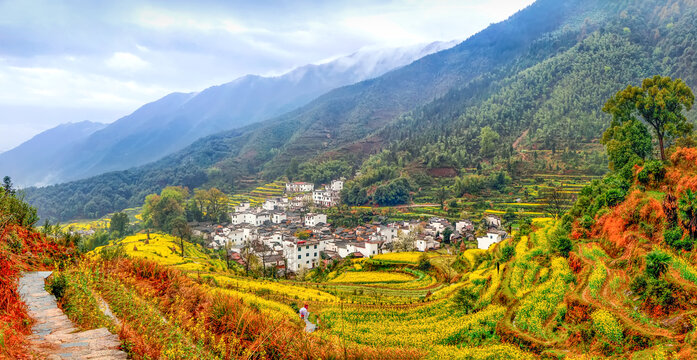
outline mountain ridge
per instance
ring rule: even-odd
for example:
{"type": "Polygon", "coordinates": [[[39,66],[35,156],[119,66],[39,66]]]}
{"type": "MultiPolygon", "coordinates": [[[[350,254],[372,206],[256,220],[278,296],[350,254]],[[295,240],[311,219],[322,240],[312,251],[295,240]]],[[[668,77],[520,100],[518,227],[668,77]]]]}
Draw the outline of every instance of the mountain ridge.
{"type": "Polygon", "coordinates": [[[320,64],[309,64],[277,76],[267,77],[256,75],[247,75],[226,83],[209,87],[199,92],[181,93],[172,93],[143,106],[83,139],[73,139],[73,144],[51,158],[40,158],[43,162],[37,162],[29,156],[11,163],[0,161],[0,166],[21,185],[44,185],[82,178],[106,172],[126,169],[152,162],[184,147],[200,137],[250,124],[294,109],[305,104],[328,90],[380,75],[397,67],[401,67],[426,54],[455,45],[455,41],[415,45],[408,47],[361,51],[320,64]]]}
{"type": "MultiPolygon", "coordinates": [[[[230,192],[248,178],[276,179],[285,173],[292,162],[311,163],[338,158],[357,168],[372,155],[371,163],[399,164],[397,174],[410,178],[416,188],[432,186],[420,180],[424,176],[406,171],[406,165],[413,169],[448,166],[457,171],[483,164],[491,171],[503,169],[516,176],[526,169],[533,171],[554,171],[546,164],[527,155],[507,150],[530,127],[528,134],[519,144],[521,150],[563,151],[571,170],[585,164],[595,166],[603,162],[597,151],[597,137],[589,138],[582,129],[596,130],[605,126],[597,104],[609,92],[657,71],[680,77],[690,73],[671,69],[692,68],[695,63],[664,63],[662,53],[688,51],[695,44],[676,41],[681,32],[694,31],[688,24],[695,18],[689,2],[683,0],[611,3],[599,1],[568,1],[561,6],[550,0],[540,0],[503,22],[493,25],[453,48],[433,54],[379,77],[336,89],[289,113],[254,125],[202,138],[185,149],[148,165],[83,181],[40,189],[27,189],[28,199],[42,210],[42,215],[63,218],[97,215],[120,209],[119,205],[138,205],[146,194],[158,192],[164,185],[180,185],[189,187],[214,186],[230,192]],[[487,124],[500,133],[500,143],[493,155],[482,154],[479,145],[480,130],[487,124]],[[626,60],[636,63],[624,73],[612,67],[626,60]],[[565,131],[560,142],[550,141],[552,133],[560,129],[565,131]],[[635,57],[625,59],[621,49],[629,51],[635,57]],[[581,148],[564,148],[578,141],[581,148]],[[107,186],[117,190],[115,195],[103,188],[107,186]],[[581,78],[578,87],[568,86],[581,78]],[[92,203],[79,204],[79,198],[92,203]]],[[[694,86],[694,78],[687,77],[688,82],[694,86]]]]}

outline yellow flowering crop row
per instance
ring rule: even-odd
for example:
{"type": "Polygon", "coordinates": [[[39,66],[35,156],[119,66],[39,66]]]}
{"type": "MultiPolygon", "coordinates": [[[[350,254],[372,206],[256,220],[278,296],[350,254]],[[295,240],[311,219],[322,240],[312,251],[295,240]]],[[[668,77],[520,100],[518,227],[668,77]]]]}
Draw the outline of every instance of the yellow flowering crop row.
{"type": "Polygon", "coordinates": [[[361,271],[348,271],[341,274],[337,277],[329,281],[332,283],[380,283],[403,282],[413,281],[415,278],[409,274],[398,272],[361,271]]]}
{"type": "Polygon", "coordinates": [[[408,263],[418,264],[420,257],[424,254],[420,252],[392,252],[394,253],[379,254],[372,257],[372,259],[377,260],[408,263]]]}
{"type": "Polygon", "coordinates": [[[231,286],[238,290],[251,292],[262,291],[268,291],[272,293],[304,301],[336,302],[340,301],[337,297],[328,293],[319,290],[288,284],[284,282],[264,280],[258,280],[241,277],[233,277],[221,275],[213,275],[212,277],[221,285],[231,286]]]}
{"type": "Polygon", "coordinates": [[[597,261],[591,274],[589,278],[589,285],[591,296],[597,298],[600,290],[605,282],[607,275],[607,269],[601,261],[597,261]]]}
{"type": "Polygon", "coordinates": [[[609,312],[603,309],[599,309],[591,314],[594,329],[608,340],[615,343],[620,343],[623,338],[623,329],[615,317],[609,312]]]}

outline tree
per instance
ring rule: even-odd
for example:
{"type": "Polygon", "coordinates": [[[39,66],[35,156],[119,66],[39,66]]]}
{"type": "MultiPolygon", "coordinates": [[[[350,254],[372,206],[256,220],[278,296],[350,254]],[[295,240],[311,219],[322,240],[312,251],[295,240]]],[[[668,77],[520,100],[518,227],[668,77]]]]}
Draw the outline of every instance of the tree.
{"type": "Polygon", "coordinates": [[[171,233],[172,229],[173,220],[180,217],[186,222],[184,217],[185,213],[183,207],[184,201],[188,195],[188,191],[186,188],[169,186],[163,189],[160,195],[155,194],[151,194],[146,197],[143,209],[143,217],[146,222],[149,221],[152,227],[171,233]]]}
{"type": "Polygon", "coordinates": [[[118,234],[115,236],[122,236],[126,235],[127,228],[129,224],[129,219],[127,214],[122,212],[117,212],[111,216],[109,231],[113,234],[118,234]]]}
{"type": "Polygon", "coordinates": [[[674,79],[657,75],[652,78],[644,79],[640,87],[630,86],[619,92],[605,104],[603,111],[610,113],[613,117],[622,121],[630,121],[638,115],[652,128],[658,141],[662,161],[666,161],[664,141],[690,134],[692,130],[692,124],[688,122],[683,112],[691,109],[694,103],[694,96],[690,88],[680,79],[674,79]]]}
{"type": "Polygon", "coordinates": [[[191,235],[191,230],[188,225],[185,218],[181,217],[176,217],[178,218],[173,219],[170,226],[172,230],[172,235],[180,239],[181,249],[181,256],[184,257],[185,255],[185,239],[189,239],[191,235]]]}
{"type": "Polygon", "coordinates": [[[512,208],[508,208],[503,216],[503,221],[507,224],[508,228],[508,232],[511,233],[513,224],[517,218],[517,214],[515,212],[512,208]]]}
{"type": "Polygon", "coordinates": [[[458,310],[463,311],[467,314],[472,313],[475,309],[476,303],[478,299],[478,294],[474,290],[469,287],[464,287],[458,291],[452,300],[454,305],[458,310]]]}
{"type": "Polygon", "coordinates": [[[13,187],[13,185],[10,177],[6,175],[3,179],[3,188],[5,196],[13,196],[16,194],[16,190],[13,187]]]}
{"type": "Polygon", "coordinates": [[[572,198],[570,194],[564,193],[562,189],[558,187],[552,187],[542,192],[542,197],[545,204],[544,208],[546,212],[556,219],[563,215],[566,210],[572,203],[572,198]]]}
{"type": "Polygon", "coordinates": [[[490,158],[494,156],[496,152],[496,150],[499,146],[498,142],[500,138],[499,134],[493,130],[490,126],[486,126],[481,129],[479,138],[480,150],[480,155],[485,158],[490,158]]]}
{"type": "Polygon", "coordinates": [[[447,194],[445,186],[441,186],[439,189],[437,194],[441,211],[444,207],[444,203],[447,198],[447,194]]]}
{"type": "Polygon", "coordinates": [[[601,141],[605,146],[608,157],[610,170],[620,171],[637,163],[645,159],[651,155],[652,143],[650,132],[644,124],[635,119],[624,119],[614,116],[609,128],[603,134],[601,141]]]}
{"type": "Polygon", "coordinates": [[[671,260],[670,255],[660,251],[655,250],[650,253],[646,255],[646,273],[653,278],[658,279],[666,271],[671,260]]]}
{"type": "Polygon", "coordinates": [[[385,206],[392,206],[407,203],[409,200],[409,192],[411,188],[407,179],[403,178],[399,178],[387,184],[378,187],[373,196],[375,202],[380,205],[385,206]]]}
{"type": "Polygon", "coordinates": [[[453,232],[452,228],[448,227],[447,226],[444,230],[442,235],[443,243],[448,244],[450,243],[450,239],[453,232]]]}
{"type": "Polygon", "coordinates": [[[416,230],[413,230],[407,233],[400,231],[399,230],[397,238],[393,241],[393,245],[394,251],[399,252],[404,252],[413,251],[415,248],[415,242],[417,238],[416,230]]]}

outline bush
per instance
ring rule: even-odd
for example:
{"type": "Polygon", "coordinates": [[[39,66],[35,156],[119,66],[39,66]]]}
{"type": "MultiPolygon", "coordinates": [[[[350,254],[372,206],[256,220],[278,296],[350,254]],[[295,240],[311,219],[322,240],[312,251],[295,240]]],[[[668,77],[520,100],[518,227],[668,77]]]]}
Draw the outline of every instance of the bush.
{"type": "Polygon", "coordinates": [[[605,195],[606,204],[611,207],[616,205],[623,201],[626,195],[626,194],[622,189],[614,188],[609,190],[608,190],[605,195]]]}
{"type": "Polygon", "coordinates": [[[64,274],[60,274],[56,276],[53,276],[47,286],[47,290],[56,297],[56,299],[60,301],[64,296],[67,289],[67,280],[64,274]]]}
{"type": "Polygon", "coordinates": [[[655,279],[659,278],[667,269],[671,259],[670,255],[660,251],[655,250],[646,255],[646,271],[647,275],[655,279]]]}
{"type": "Polygon", "coordinates": [[[667,244],[672,247],[679,250],[691,251],[693,247],[693,243],[692,239],[687,238],[683,239],[683,230],[679,227],[675,227],[669,228],[664,231],[664,239],[667,244]]]}
{"type": "Polygon", "coordinates": [[[579,221],[579,225],[588,230],[592,229],[590,228],[595,224],[595,220],[592,217],[588,215],[584,215],[579,221]]]}
{"type": "Polygon", "coordinates": [[[515,248],[512,244],[508,244],[501,248],[501,250],[500,261],[504,263],[508,261],[514,256],[515,256],[515,248]]]}
{"type": "Polygon", "coordinates": [[[664,165],[661,161],[657,160],[652,160],[645,163],[644,167],[637,175],[637,179],[641,184],[646,185],[655,184],[661,181],[665,176],[666,171],[664,165]]]}

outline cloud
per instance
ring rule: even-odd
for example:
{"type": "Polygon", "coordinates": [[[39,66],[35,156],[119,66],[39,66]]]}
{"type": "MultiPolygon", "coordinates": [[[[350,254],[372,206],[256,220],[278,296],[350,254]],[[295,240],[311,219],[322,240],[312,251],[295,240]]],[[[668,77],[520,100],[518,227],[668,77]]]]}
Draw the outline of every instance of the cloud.
{"type": "Polygon", "coordinates": [[[150,64],[142,59],[136,55],[126,52],[115,52],[110,58],[105,61],[105,64],[110,67],[117,70],[134,71],[141,70],[147,68],[150,64]]]}
{"type": "MultiPolygon", "coordinates": [[[[224,83],[246,74],[277,75],[296,67],[352,53],[362,48],[397,47],[438,40],[464,39],[492,22],[503,20],[519,9],[530,4],[534,0],[389,0],[377,2],[368,0],[338,0],[329,2],[306,0],[287,1],[203,0],[194,3],[187,1],[123,0],[119,2],[25,0],[0,2],[0,113],[9,106],[21,105],[8,116],[0,117],[0,127],[18,121],[37,121],[38,116],[22,116],[21,112],[33,107],[37,109],[70,108],[52,121],[41,121],[41,128],[54,125],[84,111],[84,116],[75,120],[114,121],[101,118],[107,114],[126,114],[141,105],[174,91],[197,91],[212,85],[224,83]]],[[[30,128],[40,130],[37,126],[23,126],[22,135],[30,128]]],[[[0,148],[6,147],[0,138],[0,148]]]]}

